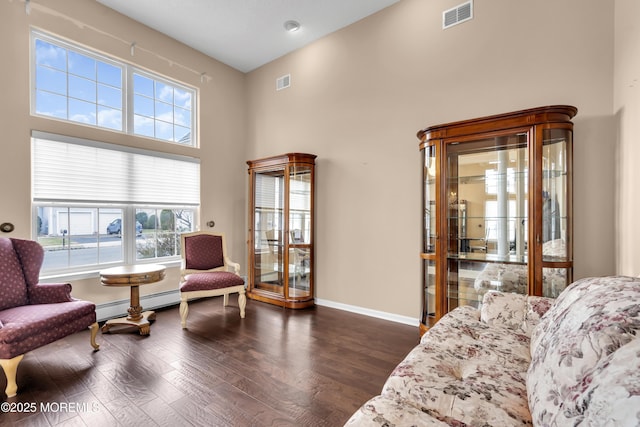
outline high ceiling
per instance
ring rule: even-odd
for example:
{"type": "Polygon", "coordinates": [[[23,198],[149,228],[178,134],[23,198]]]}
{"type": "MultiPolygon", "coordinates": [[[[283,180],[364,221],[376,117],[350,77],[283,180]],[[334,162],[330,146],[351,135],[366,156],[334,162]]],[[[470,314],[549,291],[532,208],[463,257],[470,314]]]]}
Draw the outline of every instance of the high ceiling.
{"type": "Polygon", "coordinates": [[[326,35],[349,25],[393,4],[400,0],[161,0],[96,0],[100,3],[177,40],[242,72],[251,71],[279,57],[302,47],[326,35]],[[301,28],[295,32],[287,32],[283,24],[289,20],[299,21],[301,28]]]}

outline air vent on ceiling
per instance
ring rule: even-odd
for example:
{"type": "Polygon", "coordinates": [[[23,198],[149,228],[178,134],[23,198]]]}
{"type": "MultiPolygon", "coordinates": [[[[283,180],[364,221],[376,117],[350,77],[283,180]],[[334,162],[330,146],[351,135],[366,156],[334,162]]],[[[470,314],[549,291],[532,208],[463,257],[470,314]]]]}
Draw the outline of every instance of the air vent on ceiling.
{"type": "Polygon", "coordinates": [[[287,74],[276,79],[276,90],[278,91],[289,87],[290,86],[291,78],[290,74],[287,74]]]}
{"type": "Polygon", "coordinates": [[[443,12],[443,29],[445,29],[469,20],[473,18],[473,5],[471,1],[465,3],[443,12]]]}

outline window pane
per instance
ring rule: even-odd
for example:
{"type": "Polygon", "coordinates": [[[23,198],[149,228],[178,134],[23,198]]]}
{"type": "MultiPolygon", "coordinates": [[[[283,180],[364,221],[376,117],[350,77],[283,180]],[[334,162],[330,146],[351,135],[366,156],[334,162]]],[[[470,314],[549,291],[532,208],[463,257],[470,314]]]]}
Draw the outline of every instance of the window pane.
{"type": "Polygon", "coordinates": [[[153,80],[149,79],[138,74],[134,74],[134,94],[141,94],[153,98],[154,94],[153,87],[153,80]]]}
{"type": "Polygon", "coordinates": [[[84,77],[96,81],[96,61],[93,59],[81,54],[69,50],[68,56],[69,62],[68,61],[69,73],[72,74],[84,77]]]}
{"type": "Polygon", "coordinates": [[[122,78],[124,66],[120,67],[100,61],[98,57],[76,51],[61,40],[60,45],[39,39],[39,35],[34,38],[36,68],[34,67],[36,92],[35,103],[31,108],[34,113],[86,124],[95,125],[114,130],[123,131],[123,105],[122,78]],[[101,116],[98,120],[98,103],[111,108],[100,108],[101,116]],[[57,94],[59,97],[47,96],[46,92],[57,94]],[[98,75],[102,84],[97,84],[98,75]]]}
{"type": "Polygon", "coordinates": [[[174,91],[175,101],[175,105],[182,108],[186,109],[191,110],[192,104],[191,99],[191,95],[189,92],[175,88],[174,91]]]}
{"type": "Polygon", "coordinates": [[[73,207],[49,206],[38,206],[37,211],[37,221],[36,228],[38,232],[37,241],[44,247],[45,253],[42,271],[59,271],[74,267],[93,266],[101,264],[123,262],[122,240],[119,235],[109,235],[106,231],[110,223],[122,217],[122,210],[117,208],[73,207]]]}
{"type": "Polygon", "coordinates": [[[173,104],[173,87],[172,87],[161,82],[156,82],[155,98],[168,103],[173,104]]]}
{"type": "Polygon", "coordinates": [[[169,104],[163,102],[155,101],[155,117],[159,120],[170,123],[173,123],[173,106],[169,104]]]}
{"type": "Polygon", "coordinates": [[[134,130],[135,134],[140,135],[152,137],[154,136],[154,120],[147,117],[136,115],[134,117],[134,130]]]}
{"type": "Polygon", "coordinates": [[[67,91],[67,82],[66,73],[45,67],[38,66],[36,72],[36,88],[39,90],[44,90],[55,93],[66,95],[67,91]]]}
{"type": "Polygon", "coordinates": [[[98,126],[104,127],[116,130],[122,130],[122,111],[105,107],[98,107],[98,126]]]}
{"type": "Polygon", "coordinates": [[[187,145],[191,145],[191,138],[190,129],[178,126],[174,126],[174,130],[176,142],[187,145]]]}
{"type": "Polygon", "coordinates": [[[98,93],[98,97],[97,102],[99,104],[119,109],[122,109],[122,93],[119,89],[104,85],[98,84],[97,89],[98,93]]]}
{"type": "Polygon", "coordinates": [[[171,124],[157,120],[155,123],[155,138],[162,139],[168,141],[173,141],[173,127],[171,124]]]}
{"type": "Polygon", "coordinates": [[[38,91],[36,94],[36,105],[37,107],[36,112],[39,114],[50,116],[63,119],[67,119],[67,97],[46,92],[38,91]]]}
{"type": "Polygon", "coordinates": [[[188,110],[176,107],[175,110],[174,114],[175,120],[175,124],[182,125],[182,126],[190,128],[191,124],[191,112],[188,110]]]}
{"type": "Polygon", "coordinates": [[[157,258],[178,256],[180,245],[180,233],[193,231],[194,210],[190,209],[136,209],[136,219],[141,223],[145,224],[142,238],[136,239],[136,259],[142,259],[157,258]]]}
{"type": "Polygon", "coordinates": [[[154,104],[152,99],[144,96],[136,95],[134,97],[134,114],[139,115],[150,117],[154,117],[154,104]]]}
{"type": "Polygon", "coordinates": [[[69,96],[75,98],[95,103],[96,101],[96,83],[93,81],[78,77],[70,75],[69,78],[69,96]]]}
{"type": "Polygon", "coordinates": [[[91,124],[96,124],[96,108],[95,104],[73,99],[69,99],[69,120],[82,123],[91,124]]]}
{"type": "Polygon", "coordinates": [[[67,61],[66,50],[62,48],[36,38],[35,44],[36,54],[36,62],[38,65],[42,65],[64,71],[67,71],[67,61]]]}
{"type": "Polygon", "coordinates": [[[122,70],[115,66],[102,62],[98,62],[97,67],[97,81],[118,88],[122,88],[122,70]]]}

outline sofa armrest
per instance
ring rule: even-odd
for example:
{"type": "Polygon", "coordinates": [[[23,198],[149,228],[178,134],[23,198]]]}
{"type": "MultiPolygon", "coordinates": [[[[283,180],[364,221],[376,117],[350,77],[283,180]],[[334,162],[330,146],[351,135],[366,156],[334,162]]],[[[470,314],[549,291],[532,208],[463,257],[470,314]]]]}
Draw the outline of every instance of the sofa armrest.
{"type": "Polygon", "coordinates": [[[67,302],[73,301],[71,294],[72,286],[68,283],[57,283],[53,284],[45,283],[40,283],[29,287],[29,298],[30,304],[45,304],[67,302]]]}

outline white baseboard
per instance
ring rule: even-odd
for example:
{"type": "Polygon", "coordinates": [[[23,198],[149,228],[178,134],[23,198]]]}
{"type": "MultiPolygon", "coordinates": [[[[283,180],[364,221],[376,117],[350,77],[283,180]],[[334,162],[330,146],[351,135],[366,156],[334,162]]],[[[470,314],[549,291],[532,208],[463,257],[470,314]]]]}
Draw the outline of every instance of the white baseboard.
{"type": "Polygon", "coordinates": [[[315,303],[320,306],[324,306],[341,310],[373,317],[417,327],[419,326],[419,319],[376,310],[340,303],[322,299],[316,298],[315,303]]]}
{"type": "MultiPolygon", "coordinates": [[[[140,297],[140,304],[143,308],[143,310],[152,310],[168,306],[180,304],[180,297],[179,292],[177,289],[140,297]]],[[[124,300],[114,301],[96,305],[97,321],[101,322],[110,319],[128,315],[127,311],[130,306],[130,300],[124,300]]]]}
{"type": "MultiPolygon", "coordinates": [[[[315,303],[320,306],[324,306],[350,312],[412,326],[419,326],[419,319],[371,309],[341,303],[323,299],[316,298],[315,303]]],[[[180,296],[177,289],[139,297],[143,310],[153,310],[169,306],[180,304],[180,296]]],[[[98,322],[127,315],[127,311],[130,305],[130,299],[98,304],[96,308],[97,318],[98,322]]]]}

